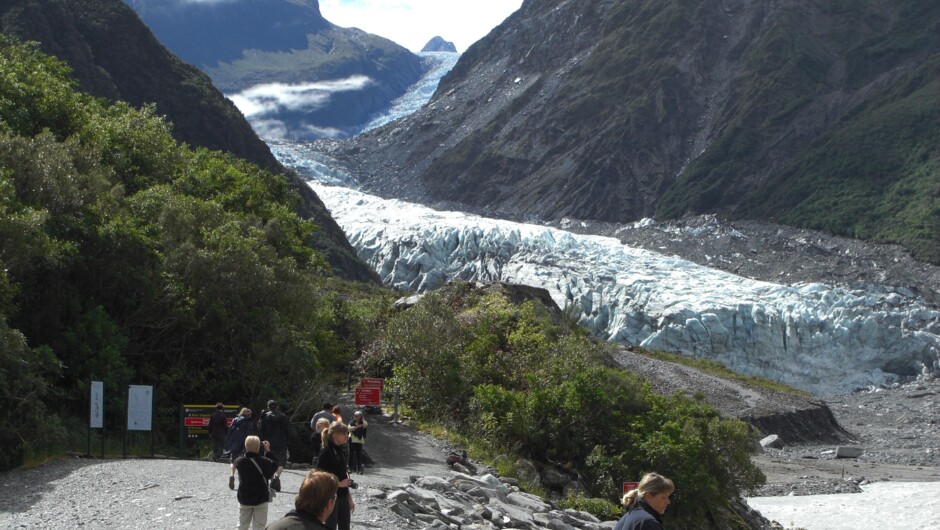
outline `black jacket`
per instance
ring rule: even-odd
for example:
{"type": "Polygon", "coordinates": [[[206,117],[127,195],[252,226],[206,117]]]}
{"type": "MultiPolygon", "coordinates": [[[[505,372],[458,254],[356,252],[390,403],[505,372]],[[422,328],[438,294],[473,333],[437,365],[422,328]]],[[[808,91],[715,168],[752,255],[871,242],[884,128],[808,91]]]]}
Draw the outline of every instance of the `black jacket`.
{"type": "Polygon", "coordinates": [[[259,430],[258,434],[262,441],[268,440],[272,449],[280,449],[288,447],[289,428],[289,421],[285,414],[276,410],[267,410],[259,420],[259,430]]]}
{"type": "Polygon", "coordinates": [[[278,464],[276,458],[272,453],[267,452],[262,455],[256,453],[248,452],[235,460],[234,464],[238,472],[239,482],[237,497],[239,504],[247,506],[256,506],[270,501],[268,482],[277,470],[278,464]],[[258,463],[257,468],[252,461],[258,463]]]}
{"type": "Polygon", "coordinates": [[[228,428],[227,419],[225,412],[217,410],[210,417],[208,428],[211,437],[215,439],[223,439],[226,437],[228,428]]]}
{"type": "Polygon", "coordinates": [[[238,455],[244,452],[244,444],[245,440],[248,436],[253,434],[253,427],[250,418],[245,416],[238,416],[233,421],[228,431],[224,444],[224,452],[238,455]]]}
{"type": "Polygon", "coordinates": [[[642,500],[638,499],[635,504],[618,522],[613,530],[664,530],[662,523],[660,514],[642,500]]]}
{"type": "MultiPolygon", "coordinates": [[[[341,481],[349,477],[345,456],[341,448],[336,446],[330,439],[326,446],[321,449],[317,463],[317,469],[332,473],[341,481]]],[[[349,495],[349,488],[340,487],[337,492],[337,496],[341,497],[349,495]]]]}

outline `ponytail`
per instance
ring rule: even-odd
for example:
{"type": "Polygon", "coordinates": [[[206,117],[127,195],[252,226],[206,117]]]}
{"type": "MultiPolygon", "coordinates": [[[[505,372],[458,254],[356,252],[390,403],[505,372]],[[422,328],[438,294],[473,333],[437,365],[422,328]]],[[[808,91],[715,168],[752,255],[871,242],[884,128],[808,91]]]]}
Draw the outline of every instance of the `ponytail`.
{"type": "Polygon", "coordinates": [[[622,502],[625,509],[630,510],[635,503],[638,496],[638,489],[632,489],[623,495],[622,502]]]}
{"type": "Polygon", "coordinates": [[[647,473],[641,480],[637,488],[629,491],[623,496],[622,501],[623,506],[628,510],[634,507],[638,500],[642,500],[646,492],[655,495],[664,492],[672,493],[674,490],[674,484],[671,480],[656,473],[647,473]]]}

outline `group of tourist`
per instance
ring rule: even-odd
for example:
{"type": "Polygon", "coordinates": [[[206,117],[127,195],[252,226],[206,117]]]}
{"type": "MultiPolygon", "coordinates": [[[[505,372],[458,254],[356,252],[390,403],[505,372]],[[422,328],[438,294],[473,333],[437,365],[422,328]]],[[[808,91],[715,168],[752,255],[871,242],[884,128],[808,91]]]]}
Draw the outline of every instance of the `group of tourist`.
{"type": "MultiPolygon", "coordinates": [[[[210,429],[216,449],[220,448],[231,455],[229,487],[235,489],[235,472],[238,471],[239,530],[248,530],[250,524],[254,530],[307,530],[314,529],[349,530],[355,503],[350,491],[356,485],[350,477],[350,466],[360,474],[363,470],[362,452],[368,425],[361,411],[355,411],[352,421],[347,425],[343,420],[339,407],[326,402],[311,420],[314,468],[306,474],[295,500],[295,508],[278,521],[266,527],[268,506],[272,498],[272,489],[279,491],[279,476],[287,459],[287,446],[289,422],[272,399],[258,423],[259,436],[254,436],[250,410],[244,407],[228,428],[224,439],[218,440],[213,429],[219,420],[210,419],[210,429]]],[[[642,478],[637,487],[624,494],[622,502],[627,511],[613,530],[663,530],[661,517],[669,504],[674,485],[672,481],[656,473],[648,473],[642,478]]],[[[224,423],[223,405],[219,402],[216,414],[221,414],[224,423]]]]}
{"type": "MultiPolygon", "coordinates": [[[[339,406],[324,403],[324,407],[311,420],[313,460],[313,469],[306,477],[295,502],[296,509],[268,528],[326,528],[333,530],[349,530],[355,505],[349,490],[356,486],[350,477],[350,466],[359,473],[364,471],[363,449],[368,425],[361,411],[356,411],[348,424],[344,422],[339,406]]],[[[289,421],[276,402],[271,400],[255,426],[251,422],[252,411],[243,407],[229,427],[222,403],[217,404],[215,413],[210,417],[209,430],[217,457],[222,453],[230,458],[229,489],[236,489],[236,471],[238,476],[237,497],[239,504],[239,530],[266,528],[269,503],[280,489],[280,475],[288,457],[289,421]]]]}

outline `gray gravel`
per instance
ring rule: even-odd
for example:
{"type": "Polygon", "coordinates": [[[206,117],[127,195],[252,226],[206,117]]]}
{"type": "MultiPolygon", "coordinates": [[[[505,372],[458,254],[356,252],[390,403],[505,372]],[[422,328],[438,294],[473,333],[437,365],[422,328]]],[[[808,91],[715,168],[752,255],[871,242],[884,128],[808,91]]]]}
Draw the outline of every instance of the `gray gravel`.
{"type": "MultiPolygon", "coordinates": [[[[228,464],[205,461],[158,459],[101,460],[72,458],[58,461],[32,469],[0,473],[0,482],[7,485],[7,494],[0,497],[0,529],[172,529],[189,528],[209,530],[236,528],[238,507],[235,493],[227,487],[228,464]]],[[[352,475],[360,487],[353,492],[357,508],[353,516],[353,528],[367,528],[375,530],[396,530],[408,526],[388,508],[390,504],[382,498],[388,489],[408,483],[411,475],[444,477],[449,470],[443,460],[449,448],[443,443],[404,426],[391,424],[387,417],[371,416],[367,450],[375,462],[362,474],[352,475]]],[[[281,491],[269,508],[269,524],[292,509],[294,499],[307,467],[284,470],[281,491]]]]}

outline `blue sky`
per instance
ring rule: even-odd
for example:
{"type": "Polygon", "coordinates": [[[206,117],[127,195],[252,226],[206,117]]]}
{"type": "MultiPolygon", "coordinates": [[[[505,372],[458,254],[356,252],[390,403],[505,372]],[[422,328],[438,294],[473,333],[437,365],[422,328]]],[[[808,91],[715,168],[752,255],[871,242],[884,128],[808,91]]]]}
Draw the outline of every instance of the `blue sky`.
{"type": "Polygon", "coordinates": [[[454,43],[460,53],[465,51],[467,47],[487,34],[493,28],[521,6],[523,0],[319,0],[321,14],[329,21],[341,27],[355,27],[389,39],[413,51],[418,51],[433,37],[438,35],[454,43]]]}

